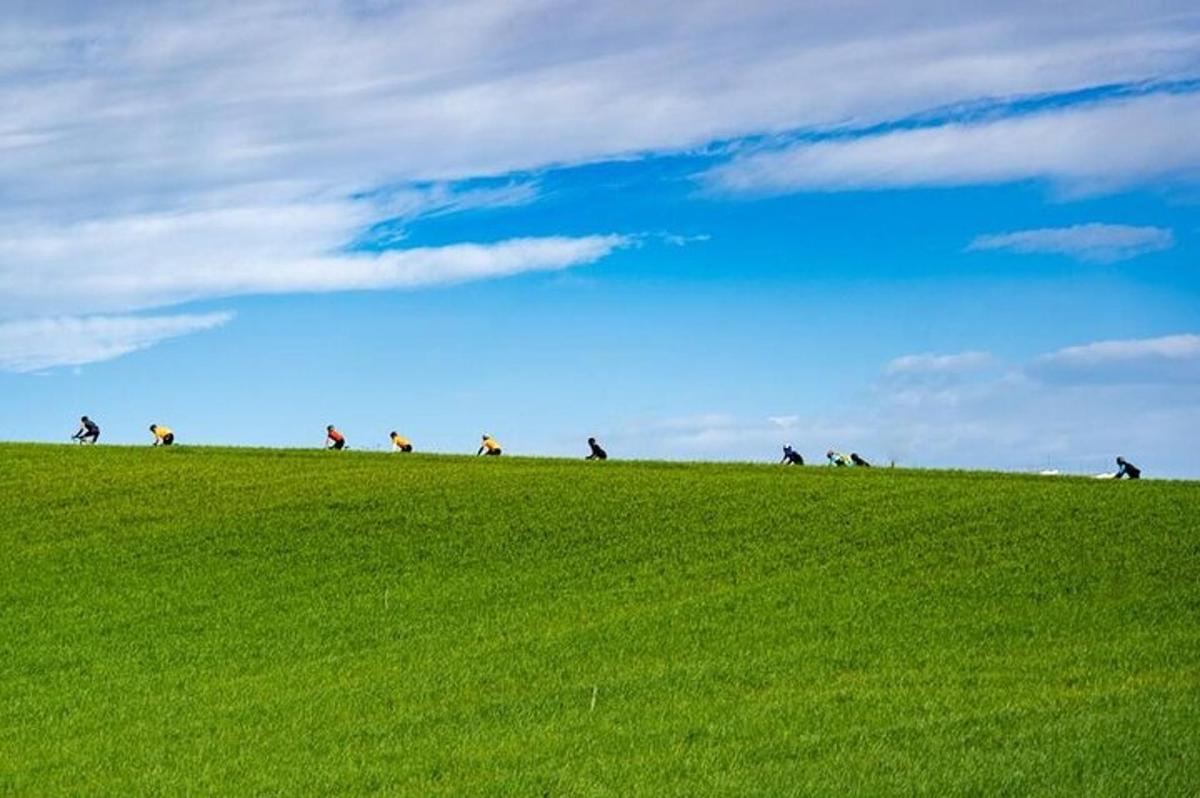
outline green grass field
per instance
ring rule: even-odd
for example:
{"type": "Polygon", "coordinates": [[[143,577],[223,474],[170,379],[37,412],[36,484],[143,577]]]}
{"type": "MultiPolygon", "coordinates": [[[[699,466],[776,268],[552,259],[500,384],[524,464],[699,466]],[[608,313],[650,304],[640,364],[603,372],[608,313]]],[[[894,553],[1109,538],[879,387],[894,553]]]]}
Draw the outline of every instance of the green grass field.
{"type": "Polygon", "coordinates": [[[446,457],[288,451],[2,445],[0,454],[0,793],[26,795],[324,794],[642,796],[867,794],[1164,796],[1200,794],[1200,483],[1126,482],[972,473],[446,457]]]}

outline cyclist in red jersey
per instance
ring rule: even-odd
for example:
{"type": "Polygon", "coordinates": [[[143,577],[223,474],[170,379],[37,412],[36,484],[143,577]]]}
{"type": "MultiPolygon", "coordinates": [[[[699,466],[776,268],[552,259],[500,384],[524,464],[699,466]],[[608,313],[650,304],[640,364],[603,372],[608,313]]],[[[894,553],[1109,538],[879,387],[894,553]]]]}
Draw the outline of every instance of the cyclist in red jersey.
{"type": "Polygon", "coordinates": [[[338,431],[333,425],[327,425],[327,434],[326,449],[340,450],[344,449],[346,445],[346,440],[343,434],[338,431]]]}

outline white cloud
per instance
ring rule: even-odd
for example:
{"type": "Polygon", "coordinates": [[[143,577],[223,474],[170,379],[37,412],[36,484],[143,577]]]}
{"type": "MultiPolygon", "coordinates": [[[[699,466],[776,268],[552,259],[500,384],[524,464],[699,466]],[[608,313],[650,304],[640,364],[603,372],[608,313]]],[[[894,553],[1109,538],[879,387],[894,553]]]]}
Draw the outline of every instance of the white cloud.
{"type": "Polygon", "coordinates": [[[1040,362],[1050,362],[1074,365],[1088,366],[1147,359],[1187,360],[1200,359],[1200,335],[1180,334],[1146,339],[1111,340],[1064,348],[1042,357],[1040,362]]]}
{"type": "Polygon", "coordinates": [[[232,312],[141,317],[118,316],[60,317],[18,321],[0,322],[0,369],[17,372],[28,372],[57,367],[72,366],[109,360],[175,337],[224,325],[233,318],[232,312]]]}
{"type": "Polygon", "coordinates": [[[406,184],[387,190],[374,192],[371,197],[376,206],[375,213],[404,220],[426,217],[433,217],[470,210],[524,206],[534,202],[540,197],[540,188],[536,181],[511,180],[500,184],[465,187],[446,182],[437,182],[429,184],[406,184]]]}
{"type": "Polygon", "coordinates": [[[893,461],[908,466],[1004,469],[1036,472],[1047,468],[1084,475],[1112,469],[1115,456],[1126,455],[1153,476],[1200,476],[1200,454],[1187,431],[1200,430],[1200,335],[1191,334],[1130,341],[1104,341],[1060,350],[999,371],[973,372],[972,380],[940,381],[936,367],[954,362],[920,359],[908,362],[933,365],[932,379],[895,386],[896,373],[886,365],[871,399],[833,411],[760,419],[724,414],[639,422],[608,436],[636,456],[690,459],[776,460],[779,447],[789,442],[812,462],[830,447],[860,453],[877,465],[893,461]],[[1069,380],[1049,368],[1072,369],[1069,380]]]}
{"type": "Polygon", "coordinates": [[[892,376],[903,375],[953,374],[980,370],[994,364],[994,359],[990,353],[979,351],[970,351],[956,354],[940,355],[927,353],[901,356],[890,361],[885,367],[885,374],[892,376]]]}
{"type": "Polygon", "coordinates": [[[1058,228],[1044,228],[978,236],[968,247],[968,251],[1006,250],[1022,254],[1058,254],[1070,256],[1086,262],[1111,263],[1136,257],[1140,255],[1170,249],[1175,243],[1172,231],[1164,228],[1092,223],[1058,228]]]}
{"type": "Polygon", "coordinates": [[[1152,9],[1111,0],[966,4],[929,0],[898,6],[877,2],[712,1],[606,5],[576,0],[412,2],[390,7],[343,3],[318,4],[301,14],[281,0],[233,4],[47,3],[12,10],[0,35],[0,143],[14,156],[0,160],[0,184],[25,203],[97,206],[101,197],[142,210],[215,188],[288,179],[342,187],[495,174],[652,150],[687,148],[723,138],[791,129],[870,124],[961,102],[1194,75],[1200,63],[1200,14],[1185,0],[1167,0],[1152,9]]]}
{"type": "Polygon", "coordinates": [[[1200,335],[1185,334],[1156,338],[1097,342],[1056,350],[995,373],[982,373],[972,380],[953,383],[908,384],[896,392],[884,373],[876,407],[864,411],[876,427],[876,437],[895,458],[925,464],[1022,469],[1056,468],[1074,473],[1093,473],[1110,467],[1113,457],[1123,453],[1161,475],[1200,474],[1200,459],[1179,432],[1200,427],[1200,335]]]}
{"type": "Polygon", "coordinates": [[[179,333],[209,329],[194,316],[113,319],[108,317],[88,323],[37,316],[123,313],[198,300],[254,294],[418,288],[555,270],[596,262],[631,240],[617,235],[515,239],[485,244],[468,243],[381,251],[346,251],[342,246],[364,225],[369,209],[360,201],[312,201],[259,206],[236,206],[93,220],[55,228],[11,225],[0,228],[0,319],[10,318],[7,335],[0,335],[0,364],[14,371],[108,359],[166,338],[170,319],[179,320],[179,333]],[[41,324],[48,331],[46,341],[64,341],[42,354],[31,341],[41,324]]]}
{"type": "Polygon", "coordinates": [[[260,206],[240,206],[89,221],[63,227],[0,227],[0,316],[72,313],[117,312],[212,298],[247,294],[409,288],[508,276],[524,272],[555,270],[594,262],[629,242],[624,236],[609,235],[515,239],[487,244],[462,244],[370,252],[347,252],[341,247],[368,221],[369,207],[354,201],[312,201],[260,206]]]}
{"type": "Polygon", "coordinates": [[[662,233],[661,238],[663,242],[671,246],[680,247],[686,246],[697,243],[703,243],[711,240],[711,235],[706,234],[688,235],[669,233],[662,233]]]}
{"type": "Polygon", "coordinates": [[[776,193],[796,191],[835,191],[1000,183],[1036,179],[1047,180],[1068,192],[1100,192],[1147,180],[1193,178],[1200,172],[1200,137],[1193,133],[1200,128],[1200,93],[1186,94],[1160,94],[980,122],[949,124],[793,145],[787,148],[747,154],[707,172],[703,178],[714,190],[737,193],[776,193]]]}
{"type": "Polygon", "coordinates": [[[1049,381],[1017,372],[977,383],[925,392],[913,389],[900,398],[883,393],[878,406],[867,411],[876,429],[875,442],[902,462],[932,466],[1000,468],[1033,471],[1052,467],[1070,473],[1092,474],[1110,467],[1115,456],[1124,454],[1157,475],[1195,475],[1200,473],[1200,458],[1181,431],[1200,428],[1200,384],[1081,382],[1049,381]]]}
{"type": "MultiPolygon", "coordinates": [[[[417,0],[405,4],[321,3],[298,13],[290,2],[152,4],[51,1],[8,8],[0,37],[0,319],[45,314],[120,313],[202,298],[248,293],[408,287],[589,263],[624,241],[605,235],[407,250],[378,255],[343,253],[369,227],[392,219],[530,202],[539,192],[534,180],[456,190],[445,182],[665,150],[676,151],[750,134],[869,125],[948,105],[1110,84],[1181,79],[1200,70],[1200,12],[1183,0],[1136,8],[1118,0],[968,4],[929,0],[906,4],[772,0],[599,4],[585,0],[417,0]]],[[[1100,145],[1114,149],[1113,172],[1119,180],[1179,164],[1193,115],[1181,105],[1173,140],[1150,113],[1147,145],[1165,153],[1155,161],[1131,152],[1129,128],[1096,127],[1100,145]]],[[[1045,155],[1050,170],[1075,163],[1074,142],[1045,155]]],[[[861,180],[851,165],[827,169],[823,184],[861,180]]],[[[386,230],[391,242],[404,238],[403,226],[386,230]]]]}
{"type": "Polygon", "coordinates": [[[1102,341],[1064,348],[1037,358],[1031,365],[1031,374],[1044,381],[1064,383],[1157,384],[1187,384],[1200,385],[1200,335],[1180,334],[1154,338],[1102,341]]]}
{"type": "Polygon", "coordinates": [[[714,460],[757,460],[774,455],[785,443],[794,442],[798,445],[821,446],[846,445],[865,439],[863,427],[859,424],[825,419],[805,419],[798,415],[794,416],[750,419],[727,414],[714,413],[663,419],[646,420],[628,424],[605,437],[629,457],[659,457],[714,460]]]}

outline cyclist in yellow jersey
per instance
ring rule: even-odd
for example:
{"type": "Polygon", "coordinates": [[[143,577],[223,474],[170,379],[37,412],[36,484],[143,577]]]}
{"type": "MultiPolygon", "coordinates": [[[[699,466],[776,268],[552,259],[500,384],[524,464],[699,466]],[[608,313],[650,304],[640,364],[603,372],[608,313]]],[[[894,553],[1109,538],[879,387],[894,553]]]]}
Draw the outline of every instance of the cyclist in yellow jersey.
{"type": "Polygon", "coordinates": [[[393,447],[393,451],[411,453],[413,449],[411,442],[406,438],[395,431],[391,431],[390,437],[393,447]]]}
{"type": "Polygon", "coordinates": [[[499,444],[493,437],[486,433],[482,437],[482,443],[476,455],[497,456],[502,455],[502,450],[499,444]]]}
{"type": "Polygon", "coordinates": [[[169,446],[174,444],[175,437],[171,429],[163,425],[151,424],[149,430],[154,436],[153,446],[169,446]]]}

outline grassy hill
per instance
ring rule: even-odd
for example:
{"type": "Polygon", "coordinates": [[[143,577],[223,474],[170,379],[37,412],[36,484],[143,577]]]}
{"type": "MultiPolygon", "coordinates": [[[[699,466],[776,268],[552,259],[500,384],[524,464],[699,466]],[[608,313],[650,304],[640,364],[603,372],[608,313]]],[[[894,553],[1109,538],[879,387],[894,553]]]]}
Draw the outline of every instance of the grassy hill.
{"type": "Polygon", "coordinates": [[[168,450],[3,445],[0,462],[0,793],[36,795],[162,794],[669,795],[945,794],[1192,795],[1200,794],[1200,483],[1125,482],[971,473],[475,458],[187,448],[168,450]]]}

